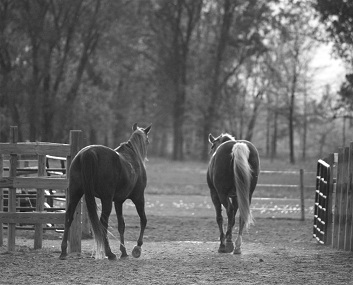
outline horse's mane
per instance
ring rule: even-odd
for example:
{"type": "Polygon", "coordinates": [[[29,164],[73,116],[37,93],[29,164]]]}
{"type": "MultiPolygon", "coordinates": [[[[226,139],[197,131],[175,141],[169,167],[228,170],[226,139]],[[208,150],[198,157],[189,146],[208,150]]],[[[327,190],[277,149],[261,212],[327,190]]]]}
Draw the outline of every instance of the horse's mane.
{"type": "Polygon", "coordinates": [[[147,155],[147,146],[145,142],[146,138],[145,139],[146,134],[141,130],[139,129],[134,132],[133,133],[129,140],[129,143],[130,141],[132,147],[143,163],[146,159],[147,155]]]}
{"type": "Polygon", "coordinates": [[[135,130],[128,141],[123,143],[117,148],[115,150],[121,154],[127,159],[129,160],[128,155],[131,156],[131,152],[133,151],[143,163],[147,160],[147,146],[145,142],[145,135],[143,131],[139,129],[135,130]]]}
{"type": "Polygon", "coordinates": [[[235,141],[236,140],[234,136],[233,136],[228,133],[222,133],[220,136],[220,141],[221,143],[231,140],[235,141]]]}

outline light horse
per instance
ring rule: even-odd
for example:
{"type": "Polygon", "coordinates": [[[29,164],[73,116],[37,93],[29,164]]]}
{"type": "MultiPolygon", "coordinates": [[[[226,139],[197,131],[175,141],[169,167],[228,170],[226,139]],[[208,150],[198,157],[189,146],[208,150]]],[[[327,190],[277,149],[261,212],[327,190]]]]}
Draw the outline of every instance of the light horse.
{"type": "Polygon", "coordinates": [[[121,258],[128,257],[124,243],[124,238],[125,224],[122,210],[123,204],[126,199],[131,199],[135,205],[140,219],[140,234],[137,243],[132,252],[133,257],[139,257],[141,253],[141,247],[143,243],[143,236],[147,221],[145,213],[145,205],[144,192],[147,180],[145,167],[144,163],[147,155],[148,136],[151,126],[142,129],[135,124],[133,126],[133,132],[130,138],[127,142],[121,144],[118,148],[114,149],[99,145],[93,145],[83,148],[74,158],[70,167],[68,196],[69,194],[69,203],[65,217],[65,225],[64,234],[62,239],[60,259],[65,259],[67,255],[67,242],[69,229],[73,220],[74,211],[81,197],[85,194],[85,199],[87,206],[88,214],[92,227],[97,248],[96,257],[100,258],[104,249],[105,254],[109,260],[115,260],[117,256],[111,252],[107,235],[108,220],[112,210],[112,202],[114,202],[118,223],[118,229],[120,237],[120,244],[121,258]],[[98,218],[95,197],[100,198],[102,207],[100,221],[98,218]]]}
{"type": "Polygon", "coordinates": [[[241,253],[242,237],[244,226],[248,228],[253,221],[250,209],[251,198],[257,183],[260,168],[260,164],[258,152],[254,145],[248,141],[244,140],[237,140],[229,134],[222,134],[215,138],[209,133],[209,141],[212,145],[211,150],[212,156],[209,163],[207,174],[207,182],[210,189],[211,196],[216,212],[216,218],[220,233],[220,244],[218,252],[223,253],[228,253],[234,250],[234,254],[241,253]],[[240,212],[238,237],[235,242],[235,249],[232,239],[232,230],[235,224],[235,217],[238,207],[240,212]],[[223,230],[222,204],[225,207],[228,218],[228,226],[225,236],[223,230]]]}

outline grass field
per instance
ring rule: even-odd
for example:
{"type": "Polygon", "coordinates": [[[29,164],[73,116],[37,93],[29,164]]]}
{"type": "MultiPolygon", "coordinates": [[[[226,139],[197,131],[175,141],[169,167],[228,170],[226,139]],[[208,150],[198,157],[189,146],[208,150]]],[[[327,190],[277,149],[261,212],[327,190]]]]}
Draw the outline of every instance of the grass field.
{"type": "MultiPolygon", "coordinates": [[[[156,194],[209,195],[209,190],[206,181],[206,175],[208,163],[191,161],[183,162],[173,161],[151,157],[146,164],[148,179],[148,185],[146,191],[149,194],[156,194]]],[[[296,171],[298,174],[260,174],[258,184],[293,185],[298,185],[300,181],[299,171],[300,167],[304,169],[305,198],[314,198],[315,174],[316,161],[314,160],[304,164],[292,165],[282,160],[272,162],[266,159],[261,159],[261,170],[285,170],[296,171]]],[[[254,193],[254,197],[292,198],[299,198],[299,188],[287,187],[262,187],[258,186],[254,193]]]]}
{"type": "MultiPolygon", "coordinates": [[[[146,164],[148,182],[146,192],[148,194],[186,195],[209,195],[209,190],[206,181],[206,175],[208,162],[192,161],[173,161],[166,159],[150,157],[146,164]]],[[[314,198],[314,190],[316,174],[316,160],[312,159],[305,163],[299,163],[295,165],[290,164],[285,160],[276,160],[272,162],[269,159],[261,158],[261,170],[283,171],[286,170],[297,173],[283,174],[272,174],[260,173],[258,184],[253,197],[278,198],[299,198],[299,188],[292,186],[300,184],[299,168],[304,169],[305,198],[308,199],[314,198]],[[293,185],[290,187],[262,187],[258,185],[293,185]]],[[[60,167],[59,163],[55,161],[50,161],[50,167],[60,167]]],[[[36,166],[36,162],[32,160],[30,166],[36,166]]],[[[7,170],[3,176],[8,176],[7,170]]],[[[8,163],[6,160],[4,164],[6,167],[8,163]]]]}

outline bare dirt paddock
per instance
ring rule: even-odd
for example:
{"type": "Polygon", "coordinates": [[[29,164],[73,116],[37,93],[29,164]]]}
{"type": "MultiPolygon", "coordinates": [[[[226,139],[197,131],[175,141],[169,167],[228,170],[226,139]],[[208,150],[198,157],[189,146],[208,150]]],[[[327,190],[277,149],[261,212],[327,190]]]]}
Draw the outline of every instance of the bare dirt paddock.
{"type": "MultiPolygon", "coordinates": [[[[28,233],[22,234],[16,241],[18,248],[16,252],[8,253],[5,246],[0,248],[0,284],[331,284],[353,284],[353,253],[333,250],[328,247],[319,245],[311,238],[312,220],[302,221],[286,219],[267,219],[257,218],[256,223],[244,237],[243,253],[239,255],[218,253],[218,232],[214,217],[161,216],[150,215],[141,257],[137,260],[130,256],[126,259],[111,262],[106,259],[96,260],[91,257],[93,240],[83,240],[83,251],[81,255],[73,254],[65,261],[59,260],[60,246],[60,236],[47,232],[43,250],[33,250],[33,240],[28,237],[28,233]]],[[[137,216],[128,214],[126,218],[126,235],[128,252],[131,252],[138,235],[139,223],[137,216]]],[[[117,219],[112,215],[111,220],[112,224],[110,240],[113,251],[117,254],[119,245],[115,221],[117,219]]]]}

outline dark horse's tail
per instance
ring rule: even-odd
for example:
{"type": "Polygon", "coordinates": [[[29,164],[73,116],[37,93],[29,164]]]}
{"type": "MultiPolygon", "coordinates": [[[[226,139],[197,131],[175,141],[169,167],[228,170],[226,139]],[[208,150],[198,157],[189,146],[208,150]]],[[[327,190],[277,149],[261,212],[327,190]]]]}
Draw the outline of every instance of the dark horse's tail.
{"type": "Polygon", "coordinates": [[[244,222],[247,229],[253,222],[253,218],[250,209],[250,185],[251,181],[252,171],[251,167],[248,162],[250,151],[246,143],[238,142],[234,144],[232,150],[233,166],[236,190],[239,210],[241,218],[244,222]]]}
{"type": "Polygon", "coordinates": [[[97,173],[98,159],[95,153],[90,150],[85,150],[87,151],[82,152],[81,161],[81,168],[82,182],[84,190],[88,214],[91,224],[96,244],[96,258],[104,258],[104,244],[105,236],[103,226],[100,221],[98,217],[97,210],[97,206],[94,194],[96,186],[96,179],[97,173]]]}

